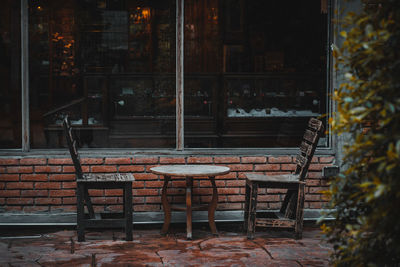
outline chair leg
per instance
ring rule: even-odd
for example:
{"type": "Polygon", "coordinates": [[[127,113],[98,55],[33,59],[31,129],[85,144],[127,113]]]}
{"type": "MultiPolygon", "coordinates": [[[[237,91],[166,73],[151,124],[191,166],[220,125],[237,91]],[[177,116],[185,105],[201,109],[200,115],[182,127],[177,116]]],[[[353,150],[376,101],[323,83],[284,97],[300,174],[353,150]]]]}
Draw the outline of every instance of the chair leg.
{"type": "Polygon", "coordinates": [[[85,241],[85,232],[84,205],[84,203],[85,185],[81,183],[78,183],[77,186],[77,228],[78,242],[82,242],[85,241]]]}
{"type": "Polygon", "coordinates": [[[132,182],[126,182],[124,186],[124,211],[125,223],[126,241],[131,241],[133,240],[132,235],[132,229],[133,225],[132,218],[132,182]]]}
{"type": "Polygon", "coordinates": [[[297,199],[296,218],[295,231],[295,239],[301,239],[302,237],[303,224],[304,208],[304,202],[305,198],[304,193],[304,184],[299,184],[298,194],[297,199]]]}
{"type": "Polygon", "coordinates": [[[250,196],[249,211],[249,215],[247,233],[247,238],[249,239],[253,239],[254,237],[256,222],[256,212],[257,202],[258,188],[258,184],[256,183],[252,183],[250,187],[250,196]]]}
{"type": "Polygon", "coordinates": [[[244,217],[243,230],[246,231],[247,231],[248,227],[249,209],[250,193],[250,187],[247,183],[247,181],[246,180],[245,191],[245,195],[244,212],[244,217]]]}

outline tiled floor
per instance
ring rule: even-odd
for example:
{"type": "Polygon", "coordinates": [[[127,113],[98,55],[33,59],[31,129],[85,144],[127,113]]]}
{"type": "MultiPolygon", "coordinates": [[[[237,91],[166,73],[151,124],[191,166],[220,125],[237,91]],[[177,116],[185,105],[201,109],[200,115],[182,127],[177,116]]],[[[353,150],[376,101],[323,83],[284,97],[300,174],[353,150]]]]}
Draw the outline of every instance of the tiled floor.
{"type": "Polygon", "coordinates": [[[188,241],[185,237],[185,225],[172,225],[171,233],[164,237],[159,234],[159,225],[142,226],[134,228],[134,239],[131,243],[124,241],[124,233],[119,230],[104,230],[86,231],[86,242],[77,242],[76,233],[73,229],[46,231],[42,229],[14,229],[10,231],[2,228],[0,239],[0,266],[329,266],[329,254],[331,247],[323,241],[319,229],[314,227],[305,227],[302,240],[294,240],[291,233],[284,231],[257,231],[255,240],[248,240],[238,224],[217,224],[219,231],[219,237],[213,237],[205,224],[194,224],[193,241],[188,241]]]}

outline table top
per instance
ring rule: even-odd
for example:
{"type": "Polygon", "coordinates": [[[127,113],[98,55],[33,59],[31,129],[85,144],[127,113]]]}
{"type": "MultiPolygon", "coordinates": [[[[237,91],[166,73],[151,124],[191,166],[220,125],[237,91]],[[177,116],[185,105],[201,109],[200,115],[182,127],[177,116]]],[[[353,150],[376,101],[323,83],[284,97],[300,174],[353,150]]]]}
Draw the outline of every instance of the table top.
{"type": "Polygon", "coordinates": [[[187,177],[189,176],[194,177],[213,176],[226,174],[230,172],[230,168],[225,166],[205,165],[168,165],[162,166],[154,167],[150,169],[153,173],[157,174],[174,176],[183,177],[187,177]]]}

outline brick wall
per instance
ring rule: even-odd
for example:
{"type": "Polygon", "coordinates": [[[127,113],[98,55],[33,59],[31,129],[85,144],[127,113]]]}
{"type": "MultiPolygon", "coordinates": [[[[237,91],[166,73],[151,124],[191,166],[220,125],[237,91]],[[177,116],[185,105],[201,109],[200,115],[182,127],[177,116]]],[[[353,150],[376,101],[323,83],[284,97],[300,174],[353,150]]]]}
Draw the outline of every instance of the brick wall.
{"type": "MultiPolygon", "coordinates": [[[[218,210],[241,210],[244,206],[244,199],[245,187],[244,173],[248,172],[267,173],[289,173],[295,169],[294,157],[288,156],[187,156],[175,157],[153,156],[155,157],[87,158],[82,158],[83,172],[105,173],[110,172],[133,173],[136,180],[133,184],[133,195],[134,211],[162,211],[161,198],[161,190],[163,183],[163,177],[150,173],[149,169],[154,166],[166,164],[212,164],[228,166],[233,170],[229,174],[216,177],[216,184],[218,188],[219,198],[218,210]]],[[[75,205],[76,201],[75,192],[76,185],[73,165],[70,158],[22,158],[0,158],[0,212],[76,211],[75,205]]],[[[325,200],[320,191],[327,189],[327,181],[322,178],[322,167],[332,165],[334,157],[330,156],[315,156],[310,167],[307,179],[305,209],[318,209],[323,207],[325,200]]],[[[121,210],[122,196],[122,190],[92,190],[90,192],[96,210],[121,210]]],[[[274,189],[268,189],[267,195],[264,189],[260,189],[259,202],[260,208],[278,208],[283,197],[282,190],[274,189]]],[[[199,203],[210,201],[212,192],[208,179],[194,179],[194,195],[193,201],[199,203]]],[[[184,203],[184,180],[173,178],[169,185],[168,194],[171,201],[184,203]]]]}

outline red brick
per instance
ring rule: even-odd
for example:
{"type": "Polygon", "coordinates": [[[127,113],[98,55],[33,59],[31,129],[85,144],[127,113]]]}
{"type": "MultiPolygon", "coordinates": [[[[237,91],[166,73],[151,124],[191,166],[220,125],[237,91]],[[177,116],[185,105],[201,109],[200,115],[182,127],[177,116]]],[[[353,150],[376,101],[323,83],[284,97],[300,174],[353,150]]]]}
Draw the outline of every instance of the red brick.
{"type": "Polygon", "coordinates": [[[268,160],[269,163],[291,163],[292,161],[292,157],[290,156],[281,156],[277,157],[269,157],[268,160]]]}
{"type": "Polygon", "coordinates": [[[322,201],[326,201],[326,202],[331,200],[331,197],[329,195],[321,194],[322,195],[318,195],[320,196],[322,201]]]}
{"type": "Polygon", "coordinates": [[[277,210],[275,209],[280,209],[281,207],[281,203],[277,202],[269,202],[267,206],[268,209],[273,209],[277,210]]]}
{"type": "Polygon", "coordinates": [[[237,177],[237,173],[235,172],[230,172],[230,173],[223,175],[216,176],[216,179],[236,179],[237,177]]]}
{"type": "Polygon", "coordinates": [[[240,163],[240,157],[214,157],[214,163],[240,163]]]}
{"type": "Polygon", "coordinates": [[[281,170],[291,171],[295,171],[297,166],[296,164],[281,164],[281,170]]]}
{"type": "Polygon", "coordinates": [[[0,193],[0,197],[11,197],[20,196],[20,190],[1,190],[0,193]]]}
{"type": "Polygon", "coordinates": [[[185,159],[181,157],[160,157],[160,164],[185,164],[185,159]]]}
{"type": "Polygon", "coordinates": [[[51,158],[49,159],[48,160],[48,164],[51,165],[72,165],[73,163],[71,158],[51,158]]]}
{"type": "Polygon", "coordinates": [[[49,207],[51,212],[56,212],[54,211],[61,212],[76,212],[76,205],[64,205],[60,206],[54,205],[56,206],[51,206],[49,207]]]}
{"type": "Polygon", "coordinates": [[[0,165],[0,174],[6,173],[6,167],[1,167],[0,165]]]}
{"type": "Polygon", "coordinates": [[[47,160],[48,159],[42,158],[22,158],[24,159],[20,159],[20,164],[23,165],[42,165],[46,164],[47,160]]]}
{"type": "Polygon", "coordinates": [[[28,213],[31,212],[47,212],[49,211],[49,207],[47,206],[25,206],[24,208],[23,206],[23,211],[28,213]]]}
{"type": "Polygon", "coordinates": [[[321,195],[319,194],[306,194],[305,196],[305,200],[308,201],[320,201],[321,197],[321,195]]]}
{"type": "Polygon", "coordinates": [[[227,198],[228,202],[241,202],[245,201],[245,196],[243,195],[228,195],[227,198]]]}
{"type": "Polygon", "coordinates": [[[75,196],[75,190],[50,190],[49,195],[51,197],[66,197],[75,196]]]}
{"type": "Polygon", "coordinates": [[[231,171],[252,171],[253,169],[253,165],[251,164],[230,164],[232,165],[227,165],[227,167],[229,167],[231,171]]]}
{"type": "Polygon", "coordinates": [[[52,174],[54,175],[50,175],[49,178],[50,181],[74,181],[76,179],[75,174],[52,174]]]}
{"type": "Polygon", "coordinates": [[[19,165],[19,160],[17,159],[10,159],[0,158],[0,165],[19,165]]]}
{"type": "Polygon", "coordinates": [[[34,168],[36,173],[57,173],[61,172],[62,169],[61,166],[35,166],[34,168]]]}
{"type": "Polygon", "coordinates": [[[240,190],[239,192],[239,188],[218,188],[218,194],[239,194],[240,190]]]}
{"type": "MultiPolygon", "coordinates": [[[[75,167],[73,166],[63,166],[63,171],[61,172],[66,173],[75,173],[75,167]]],[[[90,171],[90,167],[86,165],[82,166],[81,166],[83,174],[84,173],[89,173],[90,171]]]]}
{"type": "Polygon", "coordinates": [[[255,165],[255,171],[272,171],[272,170],[276,171],[280,170],[280,164],[263,164],[259,165],[255,165]]]}
{"type": "Polygon", "coordinates": [[[116,166],[92,166],[91,169],[92,172],[99,173],[110,173],[117,172],[116,166]]]}
{"type": "Polygon", "coordinates": [[[148,188],[159,188],[163,187],[164,182],[162,181],[146,181],[145,183],[145,187],[148,188]]]}
{"type": "Polygon", "coordinates": [[[48,195],[48,191],[46,190],[22,190],[21,192],[21,196],[24,197],[47,197],[48,195]]]}
{"type": "Polygon", "coordinates": [[[313,156],[312,160],[310,161],[313,163],[318,163],[318,157],[317,156],[313,156]]]}
{"type": "Polygon", "coordinates": [[[316,171],[320,171],[324,168],[323,167],[328,166],[325,164],[312,164],[309,166],[309,170],[311,171],[316,170],[316,171]]]}
{"type": "Polygon", "coordinates": [[[308,172],[308,173],[307,177],[310,178],[321,179],[322,177],[322,172],[308,172]]]}
{"type": "Polygon", "coordinates": [[[200,164],[198,163],[203,164],[212,163],[213,161],[212,157],[189,157],[187,160],[188,163],[191,164],[200,164]]]}
{"type": "MultiPolygon", "coordinates": [[[[184,180],[173,180],[172,183],[171,182],[169,183],[172,184],[172,187],[186,187],[186,181],[184,180]]],[[[146,183],[146,187],[148,185],[147,181],[146,183]]]]}
{"type": "Polygon", "coordinates": [[[8,206],[9,205],[26,205],[33,204],[33,199],[31,198],[7,198],[6,202],[8,206]]]}
{"type": "Polygon", "coordinates": [[[268,195],[258,195],[258,201],[261,202],[276,202],[281,201],[280,196],[281,195],[266,194],[268,195]]]}
{"type": "Polygon", "coordinates": [[[105,164],[119,164],[117,165],[124,164],[131,164],[132,162],[131,158],[106,158],[105,160],[105,164]]]}
{"type": "Polygon", "coordinates": [[[36,182],[34,186],[35,186],[35,189],[60,189],[61,187],[61,183],[59,182],[36,182]]]}
{"type": "Polygon", "coordinates": [[[157,195],[159,194],[159,190],[157,189],[134,189],[133,195],[141,196],[150,195],[157,195]]]}
{"type": "Polygon", "coordinates": [[[328,156],[330,157],[320,157],[319,160],[320,163],[331,163],[333,162],[335,158],[332,156],[328,156]]]}
{"type": "Polygon", "coordinates": [[[5,210],[8,212],[22,211],[23,210],[23,206],[5,206],[5,210]]]}
{"type": "Polygon", "coordinates": [[[275,189],[269,188],[268,190],[267,188],[267,193],[272,194],[285,194],[287,191],[287,189],[275,189]]]}
{"type": "Polygon", "coordinates": [[[105,196],[122,196],[123,194],[123,190],[121,189],[106,189],[105,192],[105,196]]]}
{"type": "Polygon", "coordinates": [[[48,179],[47,174],[22,174],[21,177],[21,181],[47,181],[48,179]]]}
{"type": "Polygon", "coordinates": [[[0,182],[0,189],[5,189],[6,182],[5,184],[5,182],[0,182]]]}
{"type": "Polygon", "coordinates": [[[137,180],[133,181],[132,186],[132,188],[144,188],[144,181],[135,181],[137,180]]]}
{"type": "Polygon", "coordinates": [[[103,158],[81,158],[81,164],[82,164],[90,165],[103,164],[104,160],[103,158]]]}
{"type": "Polygon", "coordinates": [[[75,189],[77,185],[76,186],[76,182],[62,182],[62,188],[65,189],[75,189]]]}
{"type": "Polygon", "coordinates": [[[63,198],[62,199],[62,203],[66,205],[76,204],[77,198],[75,197],[65,197],[63,198]]]}
{"type": "Polygon", "coordinates": [[[92,196],[104,196],[104,189],[89,189],[89,195],[92,196]]]}
{"type": "Polygon", "coordinates": [[[144,197],[133,197],[133,203],[136,204],[143,204],[144,202],[144,197]]]}
{"type": "Polygon", "coordinates": [[[33,167],[31,166],[20,166],[16,167],[7,167],[6,169],[8,173],[32,173],[33,171],[33,167]]]}
{"type": "Polygon", "coordinates": [[[160,196],[156,196],[154,197],[146,197],[146,203],[153,203],[151,204],[157,203],[161,203],[161,198],[160,196]]]}
{"type": "Polygon", "coordinates": [[[19,181],[19,175],[17,174],[0,174],[0,181],[19,181]]]}
{"type": "Polygon", "coordinates": [[[241,163],[266,163],[266,157],[260,156],[254,156],[250,157],[242,157],[241,161],[243,162],[241,163]]]}
{"type": "Polygon", "coordinates": [[[62,200],[61,198],[36,198],[35,200],[35,204],[40,205],[60,205],[62,200]]]}
{"type": "Polygon", "coordinates": [[[319,186],[320,184],[320,180],[318,179],[306,179],[306,185],[309,186],[319,186]]]}
{"type": "MultiPolygon", "coordinates": [[[[208,180],[201,180],[200,182],[200,186],[202,187],[206,187],[211,188],[212,186],[210,181],[208,180]]],[[[218,180],[214,183],[216,183],[216,187],[225,187],[225,180],[218,180]]]]}
{"type": "MultiPolygon", "coordinates": [[[[196,195],[211,195],[212,193],[212,188],[193,188],[193,194],[196,195]]],[[[185,189],[181,188],[183,189],[181,189],[184,194],[185,190],[185,189]]]]}
{"type": "Polygon", "coordinates": [[[8,183],[7,184],[7,189],[33,189],[33,182],[10,182],[8,183]]]}
{"type": "Polygon", "coordinates": [[[122,173],[127,172],[143,172],[144,170],[144,166],[138,165],[130,165],[128,166],[119,166],[118,170],[122,173]]]}
{"type": "Polygon", "coordinates": [[[149,173],[136,173],[134,174],[135,180],[157,180],[158,178],[159,177],[155,174],[149,173]]]}
{"type": "Polygon", "coordinates": [[[134,211],[139,211],[137,212],[144,211],[159,211],[161,210],[161,206],[159,205],[136,205],[132,208],[134,208],[134,211]]]}
{"type": "Polygon", "coordinates": [[[157,164],[158,162],[158,157],[136,157],[132,159],[133,163],[136,164],[157,164]]]}
{"type": "Polygon", "coordinates": [[[244,180],[230,180],[226,181],[226,186],[229,187],[244,187],[246,183],[246,181],[244,180]]]}

